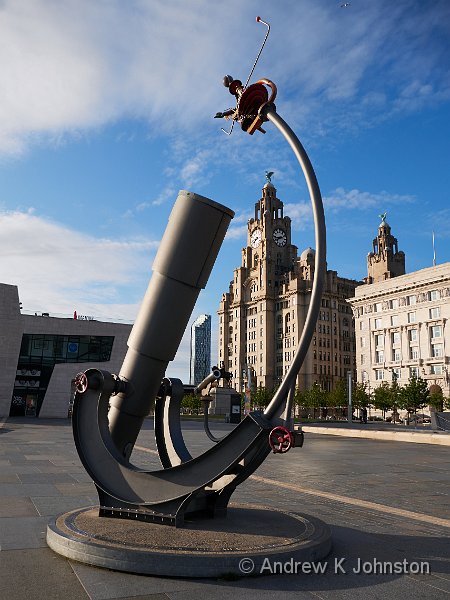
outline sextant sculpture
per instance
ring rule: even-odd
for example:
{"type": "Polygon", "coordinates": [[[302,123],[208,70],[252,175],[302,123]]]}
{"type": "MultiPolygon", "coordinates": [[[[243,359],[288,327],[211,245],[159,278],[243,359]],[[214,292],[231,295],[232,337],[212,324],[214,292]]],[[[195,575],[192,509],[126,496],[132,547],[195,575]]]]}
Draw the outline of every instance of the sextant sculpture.
{"type": "MultiPolygon", "coordinates": [[[[99,492],[99,517],[113,517],[182,526],[187,516],[200,515],[211,517],[226,514],[228,503],[235,489],[255,471],[272,451],[283,453],[303,443],[303,433],[292,428],[292,408],[296,379],[311,341],[319,311],[326,261],[324,213],[319,187],[310,161],[298,138],[275,109],[277,87],[270,79],[262,79],[248,86],[256,61],[245,85],[227,74],[223,81],[235,100],[235,106],[215,116],[232,120],[231,132],[236,121],[246,133],[263,132],[262,124],[271,122],[287,141],[297,159],[306,180],[313,208],[316,241],[315,274],[310,304],[301,338],[293,361],[273,399],[263,412],[251,412],[227,435],[219,440],[211,436],[206,422],[206,430],[215,445],[199,456],[192,457],[184,441],[180,420],[180,405],[185,391],[182,381],[165,377],[166,368],[175,355],[200,291],[206,284],[233,215],[230,209],[203,196],[187,191],[180,191],[172,211],[153,265],[153,274],[128,341],[128,350],[119,373],[115,374],[92,368],[77,376],[72,420],[75,443],[81,460],[99,492]],[[137,468],[129,459],[145,418],[154,409],[155,440],[162,468],[154,471],[137,468]]],[[[225,375],[220,369],[215,369],[197,391],[225,375]]],[[[268,27],[260,53],[269,33],[270,26],[258,17],[257,20],[268,27]]]]}
{"type": "Polygon", "coordinates": [[[96,485],[100,502],[100,515],[155,521],[181,525],[187,513],[202,513],[212,515],[223,513],[235,488],[257,469],[271,451],[282,452],[302,443],[302,435],[291,428],[292,402],[296,379],[310,343],[318,314],[325,264],[325,224],[319,187],[308,156],[292,130],[277,113],[274,102],[277,92],[275,84],[267,78],[247,86],[227,75],[223,81],[236,100],[236,107],[219,114],[241,124],[242,129],[252,134],[268,121],[274,124],[290,145],[305,175],[314,211],[316,243],[316,268],[310,306],[297,352],[289,370],[274,397],[264,412],[252,412],[228,435],[199,457],[192,458],[184,442],[180,422],[180,405],[184,392],[182,381],[165,378],[166,367],[175,355],[200,291],[205,286],[233,215],[230,209],[198,194],[185,191],[179,193],[153,265],[153,275],[128,341],[128,350],[118,376],[96,369],[89,369],[77,377],[73,415],[73,432],[79,456],[96,485]],[[155,416],[155,438],[163,469],[146,472],[135,467],[128,461],[144,420],[153,408],[155,416]]]}

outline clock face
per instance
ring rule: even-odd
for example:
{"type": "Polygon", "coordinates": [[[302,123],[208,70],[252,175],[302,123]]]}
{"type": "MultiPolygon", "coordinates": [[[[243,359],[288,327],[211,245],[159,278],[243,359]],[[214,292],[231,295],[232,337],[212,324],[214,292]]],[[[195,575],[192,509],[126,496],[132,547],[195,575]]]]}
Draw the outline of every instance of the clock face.
{"type": "Polygon", "coordinates": [[[259,246],[261,242],[262,236],[261,230],[257,229],[255,229],[252,234],[251,237],[251,245],[253,248],[257,248],[259,246]]]}
{"type": "Polygon", "coordinates": [[[287,242],[287,238],[286,234],[282,229],[278,228],[273,231],[273,239],[276,244],[281,247],[285,246],[287,242]]]}

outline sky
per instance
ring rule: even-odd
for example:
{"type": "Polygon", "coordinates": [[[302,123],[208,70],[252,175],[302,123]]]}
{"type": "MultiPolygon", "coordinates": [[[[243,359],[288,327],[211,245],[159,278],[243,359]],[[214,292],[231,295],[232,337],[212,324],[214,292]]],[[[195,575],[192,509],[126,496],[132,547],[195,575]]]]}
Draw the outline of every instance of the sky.
{"type": "MultiPolygon", "coordinates": [[[[251,82],[265,76],[278,84],[277,110],[301,139],[313,164],[323,196],[327,226],[328,266],[340,275],[359,280],[366,276],[366,260],[383,211],[406,257],[407,273],[433,265],[432,234],[434,230],[437,263],[450,262],[450,3],[446,0],[352,0],[347,7],[333,0],[228,1],[223,3],[200,0],[97,0],[0,0],[0,282],[18,285],[23,311],[89,315],[120,321],[133,321],[151,275],[151,266],[178,191],[185,188],[231,207],[236,212],[207,285],[200,295],[190,322],[204,312],[213,316],[212,360],[217,359],[216,313],[222,292],[226,292],[246,241],[247,223],[260,196],[266,170],[275,172],[272,180],[292,222],[292,239],[300,251],[315,244],[309,196],[300,169],[285,141],[270,122],[265,127],[267,133],[250,136],[237,127],[230,137],[220,131],[228,124],[212,117],[233,105],[233,98],[221,83],[225,73],[246,81],[267,29],[255,20],[257,15],[271,24],[271,32],[251,82]]],[[[188,381],[189,325],[176,357],[167,375],[188,381]]]]}

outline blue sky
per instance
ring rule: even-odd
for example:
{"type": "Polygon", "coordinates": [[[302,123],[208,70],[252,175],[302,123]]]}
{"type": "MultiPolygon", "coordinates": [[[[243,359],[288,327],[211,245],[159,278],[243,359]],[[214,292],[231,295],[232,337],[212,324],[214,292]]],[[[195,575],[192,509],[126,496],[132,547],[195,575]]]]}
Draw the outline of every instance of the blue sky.
{"type": "MultiPolygon", "coordinates": [[[[255,19],[259,13],[273,28],[252,80],[266,76],[278,84],[277,111],[293,128],[305,146],[315,168],[324,199],[328,234],[328,266],[344,276],[360,279],[366,275],[366,257],[383,211],[405,253],[408,272],[432,265],[432,230],[436,235],[437,262],[450,261],[450,5],[447,1],[354,0],[345,8],[333,0],[259,1],[217,3],[204,0],[144,0],[89,2],[82,0],[3,0],[0,9],[0,282],[18,284],[24,310],[87,314],[118,319],[133,319],[148,282],[151,264],[179,189],[188,189],[230,206],[236,213],[208,285],[200,296],[192,318],[205,311],[214,317],[222,291],[226,291],[246,240],[246,223],[260,194],[265,170],[275,171],[273,181],[293,223],[293,241],[301,250],[314,243],[308,195],[300,172],[283,139],[269,123],[266,135],[247,136],[238,127],[230,138],[220,132],[221,122],[211,117],[232,105],[232,98],[220,82],[226,73],[245,81],[266,31],[255,19]]],[[[188,348],[186,335],[169,374],[188,380],[188,348]]]]}

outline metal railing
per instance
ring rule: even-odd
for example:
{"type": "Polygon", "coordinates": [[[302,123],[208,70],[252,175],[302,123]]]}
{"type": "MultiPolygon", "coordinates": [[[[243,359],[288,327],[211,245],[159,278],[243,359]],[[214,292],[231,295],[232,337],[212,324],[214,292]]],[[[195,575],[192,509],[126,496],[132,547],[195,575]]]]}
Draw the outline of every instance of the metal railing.
{"type": "Polygon", "coordinates": [[[450,431],[450,420],[445,417],[441,414],[437,413],[435,413],[436,421],[438,429],[446,431],[450,431]]]}
{"type": "Polygon", "coordinates": [[[36,316],[46,318],[59,318],[84,321],[106,322],[110,323],[129,324],[133,325],[134,321],[125,319],[109,317],[101,316],[93,316],[85,317],[82,315],[78,315],[77,319],[75,319],[73,314],[61,313],[48,312],[44,311],[39,311],[25,310],[21,309],[21,314],[31,316],[36,316]]]}

